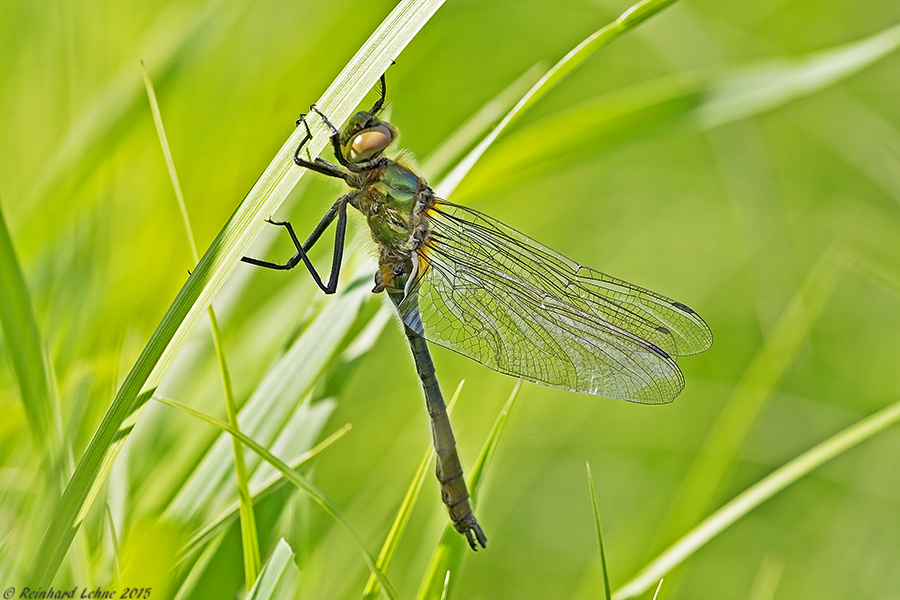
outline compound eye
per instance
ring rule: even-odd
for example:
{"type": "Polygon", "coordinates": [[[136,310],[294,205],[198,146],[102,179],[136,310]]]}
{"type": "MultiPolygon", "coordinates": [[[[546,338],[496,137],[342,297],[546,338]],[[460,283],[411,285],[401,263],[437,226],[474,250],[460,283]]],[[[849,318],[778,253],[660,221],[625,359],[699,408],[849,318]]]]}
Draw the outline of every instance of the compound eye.
{"type": "Polygon", "coordinates": [[[363,131],[355,135],[348,145],[348,153],[347,157],[350,162],[357,163],[368,160],[376,156],[382,152],[392,143],[394,138],[393,134],[387,127],[381,126],[376,127],[363,131]]]}

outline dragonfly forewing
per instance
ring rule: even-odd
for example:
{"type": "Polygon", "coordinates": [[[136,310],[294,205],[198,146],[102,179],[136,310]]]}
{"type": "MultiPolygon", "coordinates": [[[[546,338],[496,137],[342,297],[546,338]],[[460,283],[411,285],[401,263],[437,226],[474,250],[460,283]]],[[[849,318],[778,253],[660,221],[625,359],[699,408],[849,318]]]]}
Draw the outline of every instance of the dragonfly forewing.
{"type": "Polygon", "coordinates": [[[430,235],[418,251],[424,267],[419,269],[419,280],[398,308],[407,325],[430,341],[470,357],[495,370],[553,387],[656,405],[672,401],[685,384],[673,357],[701,352],[710,346],[713,337],[704,321],[687,306],[643,288],[580,265],[482,213],[438,200],[428,212],[430,235]]]}

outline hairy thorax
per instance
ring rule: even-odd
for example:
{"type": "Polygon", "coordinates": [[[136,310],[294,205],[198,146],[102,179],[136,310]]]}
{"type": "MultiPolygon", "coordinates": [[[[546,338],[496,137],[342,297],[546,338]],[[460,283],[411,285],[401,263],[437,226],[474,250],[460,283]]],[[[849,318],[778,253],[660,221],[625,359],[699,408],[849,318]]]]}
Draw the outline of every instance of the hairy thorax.
{"type": "Polygon", "coordinates": [[[405,288],[408,281],[417,275],[418,260],[412,260],[418,250],[428,238],[429,230],[426,212],[434,204],[434,195],[427,183],[410,169],[398,162],[387,160],[383,166],[366,171],[353,205],[366,217],[373,238],[380,250],[379,263],[375,291],[399,292],[405,288]]]}

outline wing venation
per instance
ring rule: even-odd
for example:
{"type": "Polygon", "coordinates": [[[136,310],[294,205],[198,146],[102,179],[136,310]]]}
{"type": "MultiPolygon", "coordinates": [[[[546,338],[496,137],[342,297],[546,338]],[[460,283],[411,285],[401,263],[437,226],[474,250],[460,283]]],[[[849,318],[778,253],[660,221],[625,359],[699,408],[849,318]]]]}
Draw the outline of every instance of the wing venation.
{"type": "Polygon", "coordinates": [[[398,308],[405,323],[428,340],[465,355],[493,369],[552,387],[649,404],[670,403],[684,386],[684,379],[673,358],[705,351],[713,340],[707,324],[687,306],[651,291],[578,264],[488,216],[467,208],[438,200],[428,213],[432,235],[420,252],[427,267],[398,308]]]}

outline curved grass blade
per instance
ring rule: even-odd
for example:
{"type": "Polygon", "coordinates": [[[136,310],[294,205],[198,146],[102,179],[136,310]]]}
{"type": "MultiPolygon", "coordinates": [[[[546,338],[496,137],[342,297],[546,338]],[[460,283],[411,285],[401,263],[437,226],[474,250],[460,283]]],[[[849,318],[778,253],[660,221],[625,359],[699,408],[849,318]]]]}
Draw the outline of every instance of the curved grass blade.
{"type": "Polygon", "coordinates": [[[3,299],[0,303],[0,324],[9,352],[10,359],[17,379],[25,414],[37,447],[50,444],[49,457],[55,461],[63,444],[63,431],[58,400],[55,395],[51,365],[34,315],[29,291],[2,211],[0,206],[0,287],[3,291],[3,299]]]}
{"type": "MultiPolygon", "coordinates": [[[[239,502],[236,500],[217,514],[194,533],[179,554],[179,562],[190,556],[224,529],[224,526],[232,522],[239,509],[239,502]]],[[[351,424],[346,424],[314,447],[299,456],[288,464],[290,470],[296,470],[301,466],[311,460],[339,439],[351,429],[351,424]]],[[[277,471],[269,476],[250,487],[250,495],[254,502],[258,502],[277,489],[284,479],[282,474],[277,471]]]]}
{"type": "Polygon", "coordinates": [[[826,250],[815,264],[749,365],[740,381],[733,391],[687,474],[660,529],[659,544],[666,543],[699,520],[714,500],[735,457],[770,395],[809,333],[844,272],[846,259],[836,245],[826,250]]]}
{"type": "Polygon", "coordinates": [[[660,578],[678,565],[717,535],[755,508],[818,467],[900,421],[900,402],[897,402],[847,428],[782,466],[720,508],[662,553],[613,594],[613,600],[623,600],[641,595],[660,578]]]}
{"type": "MultiPolygon", "coordinates": [[[[417,600],[439,599],[444,592],[444,586],[449,577],[448,573],[457,570],[467,547],[464,538],[455,531],[452,525],[448,524],[433,555],[416,597],[417,600]]],[[[473,510],[476,506],[481,481],[499,442],[500,437],[505,427],[510,412],[521,388],[522,380],[518,380],[498,415],[481,451],[472,468],[467,483],[470,491],[473,510]]]]}
{"type": "Polygon", "coordinates": [[[107,502],[105,506],[106,509],[105,514],[109,528],[110,538],[113,550],[114,566],[114,572],[113,582],[116,587],[118,587],[121,577],[122,571],[120,561],[120,550],[118,542],[118,535],[111,509],[109,502],[107,502]]]}
{"type": "Polygon", "coordinates": [[[440,197],[447,198],[501,133],[505,129],[526,110],[557,85],[570,73],[583,63],[597,51],[645,20],[673,4],[677,0],[643,0],[630,8],[612,23],[602,28],[587,38],[569,52],[546,73],[518,102],[488,136],[483,139],[434,189],[440,197]]]}
{"type": "Polygon", "coordinates": [[[429,180],[435,179],[460,157],[465,150],[485,133],[488,127],[514,106],[515,102],[548,71],[543,62],[539,62],[523,73],[512,83],[483,106],[445,140],[429,155],[421,161],[420,170],[429,180]]]}
{"type": "Polygon", "coordinates": [[[448,570],[445,576],[444,581],[443,587],[441,593],[440,600],[447,600],[449,593],[450,587],[449,583],[450,579],[450,571],[448,570]]]}
{"type": "Polygon", "coordinates": [[[194,591],[221,545],[227,534],[227,530],[223,529],[205,545],[196,560],[190,565],[190,569],[180,586],[174,600],[189,600],[194,597],[194,591]]]}
{"type": "Polygon", "coordinates": [[[868,37],[796,59],[785,59],[735,71],[714,81],[708,89],[705,102],[698,108],[696,116],[702,128],[710,128],[771,110],[796,99],[816,93],[833,85],[885,57],[900,47],[900,25],[895,25],[868,37]]]}
{"type": "MultiPolygon", "coordinates": [[[[243,447],[237,439],[233,438],[232,446],[234,458],[234,464],[239,504],[243,558],[244,556],[245,583],[248,590],[252,587],[260,572],[261,558],[256,520],[253,505],[253,498],[250,492],[248,471],[243,447]]],[[[210,303],[208,310],[215,350],[222,376],[228,422],[236,429],[239,429],[237,405],[223,347],[217,318],[210,303]]]]}
{"type": "Polygon", "coordinates": [[[588,481],[589,485],[598,543],[604,587],[604,599],[611,600],[611,591],[609,581],[605,551],[603,541],[600,517],[593,479],[589,463],[586,463],[588,481]]]}
{"type": "MultiPolygon", "coordinates": [[[[255,514],[253,508],[253,501],[249,489],[247,467],[243,447],[236,439],[232,437],[232,445],[237,489],[240,506],[242,545],[246,587],[249,591],[259,574],[261,559],[255,514]]],[[[141,69],[155,125],[189,244],[195,264],[200,261],[177,172],[162,120],[153,84],[143,61],[140,61],[141,69]]],[[[238,410],[233,390],[232,382],[222,344],[220,330],[213,306],[210,304],[207,310],[210,322],[214,346],[222,377],[228,422],[236,429],[240,429],[237,419],[238,410]]]]}
{"type": "MultiPolygon", "coordinates": [[[[42,211],[31,214],[25,226],[30,230],[37,226],[45,228],[48,222],[41,217],[48,211],[53,211],[57,205],[70,200],[67,191],[95,169],[104,152],[104,145],[123,138],[129,129],[118,127],[138,112],[141,95],[141,87],[139,77],[134,68],[139,57],[132,55],[127,57],[98,89],[60,137],[48,154],[42,170],[26,194],[27,205],[42,207],[42,211]],[[45,198],[52,198],[52,203],[48,204],[45,198]]],[[[217,47],[231,29],[249,3],[245,0],[230,3],[215,0],[199,6],[182,3],[171,5],[146,27],[145,32],[135,44],[149,61],[158,68],[160,76],[167,77],[198,54],[217,47]]]]}
{"type": "MultiPolygon", "coordinates": [[[[265,225],[264,219],[273,213],[307,170],[296,168],[291,157],[302,136],[299,130],[293,132],[208,249],[178,294],[124,381],[80,461],[59,503],[33,563],[34,570],[29,579],[43,586],[49,586],[62,561],[77,530],[100,490],[112,464],[159,383],[205,310],[222,287],[239,260],[265,225]]],[[[336,121],[344,121],[388,66],[442,3],[442,0],[403,0],[391,13],[350,61],[318,102],[319,107],[336,121]]],[[[309,142],[310,151],[318,153],[326,144],[326,128],[315,122],[315,138],[309,142]]]]}
{"type": "Polygon", "coordinates": [[[520,129],[499,141],[480,162],[479,169],[466,180],[466,188],[483,191],[559,165],[570,162],[582,156],[672,127],[683,126],[705,130],[774,110],[800,98],[821,92],[880,60],[900,47],[900,26],[893,26],[876,34],[848,44],[790,59],[768,60],[749,66],[701,71],[664,77],[585,101],[520,129]]]}
{"type": "MultiPolygon", "coordinates": [[[[429,463],[433,460],[435,455],[433,444],[429,443],[403,499],[398,512],[379,554],[376,564],[382,572],[386,572],[398,544],[407,524],[413,509],[417,501],[427,473],[429,463]]],[[[379,590],[378,580],[371,574],[364,590],[363,600],[372,600],[378,596],[379,590]]],[[[448,416],[452,414],[452,410],[461,393],[465,380],[462,380],[457,387],[447,407],[448,416]]]]}
{"type": "MultiPolygon", "coordinates": [[[[361,269],[355,278],[330,300],[308,325],[285,353],[272,365],[244,403],[239,415],[242,432],[270,448],[274,447],[292,424],[301,425],[308,429],[324,424],[334,407],[332,403],[323,402],[312,403],[308,400],[313,388],[330,362],[340,350],[345,335],[357,320],[361,307],[369,295],[366,285],[371,279],[371,270],[366,270],[364,277],[361,269]]],[[[164,514],[177,520],[207,519],[211,507],[219,505],[218,498],[234,495],[234,486],[229,474],[229,458],[231,443],[229,436],[221,435],[207,450],[169,502],[164,514]]]]}
{"type": "MultiPolygon", "coordinates": [[[[74,468],[71,445],[62,423],[59,393],[53,365],[37,324],[27,283],[24,277],[2,209],[0,209],[0,305],[0,325],[13,368],[24,413],[35,447],[44,451],[38,456],[48,468],[41,484],[32,488],[40,494],[38,498],[56,498],[74,468]]],[[[36,529],[46,524],[52,515],[50,503],[29,501],[17,506],[22,522],[34,523],[36,529]]],[[[77,576],[86,573],[89,553],[86,539],[81,538],[73,555],[73,570],[77,576]]],[[[21,573],[29,568],[29,554],[32,549],[30,545],[27,550],[21,548],[7,560],[9,572],[21,573]]],[[[14,428],[20,424],[20,418],[7,420],[14,428]]]]}
{"type": "Polygon", "coordinates": [[[247,600],[278,600],[294,597],[301,573],[294,563],[294,553],[287,542],[282,537],[277,544],[271,556],[263,568],[258,579],[247,595],[247,600]]]}
{"type": "Polygon", "coordinates": [[[766,555],[763,559],[757,572],[757,574],[750,592],[749,600],[773,600],[777,591],[778,585],[785,567],[783,559],[769,555],[766,555]]]}
{"type": "Polygon", "coordinates": [[[326,513],[337,521],[349,532],[356,542],[370,571],[377,577],[386,595],[393,600],[397,598],[393,588],[381,570],[377,567],[373,558],[366,548],[361,537],[336,506],[313,484],[307,479],[295,471],[257,442],[229,424],[194,409],[172,399],[154,395],[154,400],[178,409],[193,417],[200,419],[237,438],[283,475],[288,480],[310,497],[324,509],[326,513]]]}

